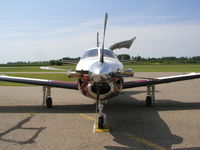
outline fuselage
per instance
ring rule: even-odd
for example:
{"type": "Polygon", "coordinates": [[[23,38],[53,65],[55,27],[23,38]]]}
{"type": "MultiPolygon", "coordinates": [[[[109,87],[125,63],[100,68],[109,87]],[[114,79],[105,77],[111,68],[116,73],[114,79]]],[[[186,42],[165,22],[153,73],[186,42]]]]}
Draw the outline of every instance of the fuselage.
{"type": "Polygon", "coordinates": [[[76,67],[76,71],[82,72],[81,71],[87,72],[89,73],[85,73],[80,77],[78,78],[79,88],[79,89],[83,95],[96,99],[98,93],[99,93],[99,97],[102,101],[103,100],[110,98],[117,95],[122,87],[123,79],[120,77],[113,76],[113,74],[115,74],[120,71],[123,70],[123,65],[118,59],[116,55],[112,51],[108,49],[104,49],[104,63],[100,62],[100,55],[101,49],[100,47],[96,47],[94,48],[88,49],[82,56],[76,67]]]}
{"type": "MultiPolygon", "coordinates": [[[[85,70],[89,71],[94,63],[99,62],[100,56],[100,47],[96,47],[94,48],[88,49],[82,56],[79,62],[76,67],[76,70],[85,70]]],[[[105,63],[109,64],[111,70],[109,71],[113,72],[117,72],[119,70],[123,70],[123,64],[119,61],[117,57],[111,50],[107,49],[105,49],[104,52],[104,57],[105,63]]]]}

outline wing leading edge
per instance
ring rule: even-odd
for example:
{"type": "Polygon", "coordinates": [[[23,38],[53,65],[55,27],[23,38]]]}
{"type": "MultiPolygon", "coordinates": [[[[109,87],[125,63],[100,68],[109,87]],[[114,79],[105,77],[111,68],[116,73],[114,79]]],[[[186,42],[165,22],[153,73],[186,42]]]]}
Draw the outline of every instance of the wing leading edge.
{"type": "Polygon", "coordinates": [[[145,86],[151,85],[162,84],[167,83],[180,81],[193,79],[200,78],[200,73],[190,73],[188,74],[182,75],[172,76],[162,77],[150,80],[148,79],[141,80],[129,81],[123,83],[123,89],[130,88],[145,86]]]}
{"type": "Polygon", "coordinates": [[[39,79],[29,78],[17,77],[2,75],[0,75],[0,81],[13,82],[18,83],[31,84],[33,85],[48,86],[61,88],[72,89],[76,90],[78,89],[78,85],[77,82],[67,82],[61,81],[49,80],[39,79]]]}

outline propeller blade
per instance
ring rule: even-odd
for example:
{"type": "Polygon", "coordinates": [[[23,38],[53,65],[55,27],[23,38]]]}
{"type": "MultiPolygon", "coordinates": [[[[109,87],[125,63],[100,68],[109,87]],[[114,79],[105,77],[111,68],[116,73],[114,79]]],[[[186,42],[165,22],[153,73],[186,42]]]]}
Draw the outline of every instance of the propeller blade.
{"type": "Polygon", "coordinates": [[[99,33],[97,31],[97,47],[99,47],[99,33]]]}
{"type": "Polygon", "coordinates": [[[72,77],[73,78],[77,78],[82,76],[82,73],[78,72],[74,70],[69,70],[67,71],[67,75],[70,79],[72,77]]]}
{"type": "Polygon", "coordinates": [[[43,67],[40,67],[40,69],[47,70],[51,70],[64,71],[68,71],[66,69],[62,69],[50,67],[41,66],[43,67]]]}
{"type": "Polygon", "coordinates": [[[105,39],[105,35],[107,23],[108,17],[108,13],[105,14],[104,26],[103,39],[101,53],[100,58],[100,62],[103,63],[104,61],[104,47],[105,39]]]}
{"type": "Polygon", "coordinates": [[[50,67],[41,66],[43,67],[40,67],[40,69],[49,70],[53,70],[64,71],[68,71],[66,72],[68,77],[71,78],[71,77],[74,78],[81,77],[85,72],[87,74],[89,72],[85,71],[81,71],[71,70],[62,69],[50,67]]]}

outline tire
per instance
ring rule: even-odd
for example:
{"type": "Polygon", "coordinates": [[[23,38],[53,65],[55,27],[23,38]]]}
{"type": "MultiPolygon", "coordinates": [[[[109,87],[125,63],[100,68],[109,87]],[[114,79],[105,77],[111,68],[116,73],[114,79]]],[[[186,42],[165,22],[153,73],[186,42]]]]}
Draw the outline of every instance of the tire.
{"type": "Polygon", "coordinates": [[[146,96],[146,106],[150,107],[152,104],[152,100],[151,96],[146,96]]]}
{"type": "Polygon", "coordinates": [[[52,108],[52,98],[51,97],[47,97],[46,102],[47,109],[48,108],[52,108]]]}
{"type": "Polygon", "coordinates": [[[99,116],[98,121],[98,127],[99,129],[103,129],[104,128],[103,124],[104,126],[104,120],[103,116],[99,116]]]}

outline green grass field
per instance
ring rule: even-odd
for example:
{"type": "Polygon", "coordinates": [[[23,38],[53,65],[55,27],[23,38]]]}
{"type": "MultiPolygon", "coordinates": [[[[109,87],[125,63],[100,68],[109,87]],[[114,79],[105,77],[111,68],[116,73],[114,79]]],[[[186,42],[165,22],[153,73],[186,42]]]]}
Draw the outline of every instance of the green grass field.
{"type": "MultiPolygon", "coordinates": [[[[62,71],[43,70],[42,70],[38,67],[0,67],[0,74],[3,74],[11,76],[24,77],[34,78],[45,79],[53,80],[68,81],[76,81],[76,79],[70,78],[69,79],[65,73],[47,73],[50,72],[64,72],[62,71]],[[44,73],[26,73],[20,74],[20,72],[46,72],[44,73]],[[17,72],[15,73],[8,73],[10,72],[17,72]]],[[[188,65],[126,65],[123,67],[127,68],[131,68],[136,72],[200,72],[200,65],[186,64],[188,65]]],[[[4,82],[0,81],[0,85],[13,86],[24,86],[26,85],[24,84],[14,83],[4,82]]],[[[71,66],[62,66],[56,68],[69,69],[75,69],[75,66],[73,65],[71,66]]],[[[30,86],[31,85],[27,85],[25,86],[30,86]]]]}
{"type": "Polygon", "coordinates": [[[200,65],[187,64],[185,65],[125,65],[125,68],[131,68],[136,72],[200,72],[200,65]]]}
{"type": "MultiPolygon", "coordinates": [[[[185,65],[162,65],[156,64],[154,65],[124,65],[125,68],[130,68],[134,69],[135,72],[200,72],[200,65],[187,64],[185,65]]],[[[64,72],[66,71],[49,70],[45,70],[41,69],[38,67],[0,67],[0,73],[13,72],[64,72]]],[[[71,69],[75,69],[75,65],[71,65],[73,66],[56,66],[56,68],[66,69],[67,70],[71,69]]]]}
{"type": "MultiPolygon", "coordinates": [[[[48,70],[40,69],[40,67],[0,67],[0,72],[63,72],[65,71],[55,70],[48,70]]],[[[60,66],[55,68],[66,69],[73,69],[76,67],[74,66],[60,66]]]]}

